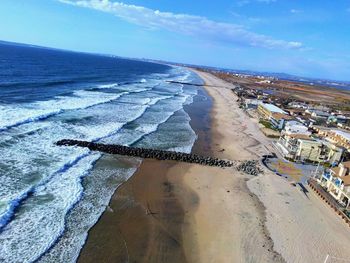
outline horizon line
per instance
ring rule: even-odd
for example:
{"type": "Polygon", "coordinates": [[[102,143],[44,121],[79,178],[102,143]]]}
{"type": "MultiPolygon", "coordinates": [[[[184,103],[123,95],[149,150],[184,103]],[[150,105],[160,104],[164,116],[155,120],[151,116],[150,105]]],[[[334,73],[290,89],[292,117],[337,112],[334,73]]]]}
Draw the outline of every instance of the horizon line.
{"type": "MultiPolygon", "coordinates": [[[[8,40],[4,40],[0,39],[0,43],[15,44],[13,45],[27,46],[35,48],[47,49],[66,52],[80,53],[85,54],[92,55],[96,55],[108,57],[117,57],[122,59],[139,60],[151,62],[155,63],[156,62],[162,64],[182,64],[188,66],[204,67],[208,68],[224,70],[239,71],[249,71],[255,74],[260,74],[264,75],[273,74],[278,74],[282,75],[283,74],[288,75],[295,78],[303,78],[308,80],[321,81],[326,81],[341,82],[339,83],[350,85],[350,80],[333,79],[314,77],[308,77],[285,72],[260,71],[253,70],[249,69],[239,69],[229,68],[221,66],[215,66],[194,64],[182,62],[166,61],[166,60],[150,58],[140,57],[131,57],[118,55],[114,54],[95,52],[75,50],[76,49],[69,49],[54,47],[43,46],[41,45],[29,43],[17,42],[8,40]]],[[[335,88],[332,85],[331,88],[335,88]]]]}

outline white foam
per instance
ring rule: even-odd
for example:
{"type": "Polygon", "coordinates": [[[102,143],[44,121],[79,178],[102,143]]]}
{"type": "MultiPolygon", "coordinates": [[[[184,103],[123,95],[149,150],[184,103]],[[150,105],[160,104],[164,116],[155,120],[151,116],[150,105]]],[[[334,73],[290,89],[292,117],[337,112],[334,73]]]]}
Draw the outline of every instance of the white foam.
{"type": "Polygon", "coordinates": [[[74,110],[88,108],[100,104],[110,102],[117,99],[128,92],[125,92],[117,94],[97,92],[87,91],[82,90],[74,92],[74,96],[67,97],[59,96],[53,100],[37,102],[27,104],[15,105],[0,105],[0,131],[11,127],[43,119],[63,112],[67,110],[74,110]]]}
{"type": "Polygon", "coordinates": [[[126,168],[100,167],[92,171],[89,176],[89,183],[84,190],[84,194],[80,202],[75,206],[66,222],[66,230],[64,234],[55,245],[39,262],[44,263],[59,262],[63,262],[67,263],[72,262],[76,262],[80,251],[84,244],[87,237],[87,230],[96,223],[101,214],[105,211],[105,207],[108,205],[110,198],[117,187],[127,180],[136,170],[140,162],[136,161],[133,168],[126,168]],[[95,189],[99,189],[98,193],[95,189]]]}
{"type": "MultiPolygon", "coordinates": [[[[158,90],[150,92],[153,84],[159,85],[159,81],[147,80],[147,84],[143,83],[118,86],[112,83],[106,88],[115,89],[125,92],[146,92],[144,96],[136,94],[135,99],[128,95],[117,103],[91,107],[111,101],[111,96],[121,96],[119,94],[85,91],[76,92],[74,97],[58,97],[48,102],[41,102],[20,106],[18,116],[10,111],[14,119],[21,120],[21,111],[28,110],[23,118],[28,116],[32,117],[40,111],[46,110],[50,111],[57,110],[60,115],[54,118],[55,123],[51,118],[41,122],[28,123],[7,131],[5,140],[0,141],[10,144],[0,164],[8,165],[18,169],[4,176],[0,190],[1,200],[1,188],[6,190],[6,200],[8,203],[28,188],[21,180],[32,174],[41,175],[38,179],[41,183],[35,188],[34,195],[27,199],[19,209],[19,213],[4,229],[0,236],[0,254],[7,262],[26,261],[34,260],[48,249],[52,244],[56,244],[44,257],[44,262],[74,262],[86,238],[88,229],[95,223],[107,204],[116,186],[111,186],[107,189],[98,185],[91,186],[91,197],[98,188],[100,193],[98,200],[83,200],[77,204],[80,212],[85,211],[83,217],[77,213],[77,220],[70,222],[64,237],[55,243],[65,227],[65,220],[68,211],[81,197],[82,189],[80,178],[88,174],[88,170],[99,155],[91,154],[85,149],[65,147],[56,147],[52,144],[59,139],[77,137],[89,140],[102,140],[118,133],[124,124],[133,120],[140,118],[140,127],[135,129],[135,137],[128,137],[127,144],[154,132],[188,101],[193,94],[185,94],[180,85],[168,85],[172,88],[164,87],[164,91],[158,90]],[[94,119],[76,124],[57,120],[64,119],[66,115],[77,119],[87,117],[95,116],[94,119]],[[149,112],[156,117],[142,121],[145,111],[156,103],[158,112],[149,112]],[[6,186],[12,186],[17,183],[17,188],[10,189],[6,186]],[[37,165],[42,162],[46,162],[43,166],[37,165]],[[167,102],[158,104],[162,99],[167,102]],[[69,114],[65,110],[72,110],[69,114]],[[76,161],[79,156],[84,156],[76,161]],[[12,132],[13,138],[9,138],[12,132]],[[85,109],[79,111],[75,109],[85,109]]],[[[188,152],[193,145],[176,147],[177,150],[188,152]]],[[[119,174],[114,171],[115,176],[132,175],[130,171],[119,174]]],[[[3,121],[0,107],[0,128],[3,121]]],[[[30,187],[33,182],[27,182],[30,187]]],[[[105,176],[105,172],[100,173],[105,176]]]]}
{"type": "MultiPolygon", "coordinates": [[[[85,125],[71,125],[63,123],[51,122],[50,121],[23,125],[17,134],[9,144],[2,156],[1,164],[11,167],[13,161],[16,161],[16,168],[19,171],[11,170],[3,174],[1,189],[6,189],[6,195],[0,197],[7,205],[0,207],[0,226],[7,223],[8,218],[12,212],[13,206],[17,206],[18,200],[22,200],[31,188],[31,182],[27,185],[22,183],[20,178],[15,177],[21,174],[21,178],[25,178],[34,173],[41,174],[41,180],[47,178],[61,167],[67,165],[63,162],[68,158],[74,160],[80,155],[85,153],[86,149],[59,148],[54,146],[54,143],[60,139],[69,138],[74,134],[74,138],[92,141],[101,140],[117,133],[121,127],[127,123],[142,116],[147,109],[161,100],[169,98],[171,96],[162,96],[155,98],[147,98],[142,101],[140,105],[132,105],[120,112],[119,117],[120,122],[113,120],[108,122],[104,121],[99,124],[90,123],[85,125]],[[36,166],[32,159],[46,159],[46,162],[51,163],[50,167],[36,166]],[[35,132],[31,136],[22,138],[25,134],[35,132]],[[15,140],[17,135],[22,139],[15,140]]],[[[100,115],[105,116],[112,111],[118,113],[117,105],[115,110],[110,106],[106,108],[106,113],[100,110],[100,115]]]]}
{"type": "Polygon", "coordinates": [[[58,174],[44,185],[37,189],[29,201],[24,204],[27,211],[16,216],[16,219],[10,222],[0,235],[0,254],[2,259],[6,262],[31,262],[36,260],[54,244],[59,236],[63,233],[65,225],[65,217],[67,213],[80,198],[83,190],[81,183],[81,178],[87,175],[93,164],[100,156],[100,154],[95,153],[85,157],[67,171],[58,174]]]}
{"type": "Polygon", "coordinates": [[[116,88],[120,85],[117,83],[112,83],[110,84],[105,84],[97,86],[97,88],[105,89],[112,88],[116,88]]]}

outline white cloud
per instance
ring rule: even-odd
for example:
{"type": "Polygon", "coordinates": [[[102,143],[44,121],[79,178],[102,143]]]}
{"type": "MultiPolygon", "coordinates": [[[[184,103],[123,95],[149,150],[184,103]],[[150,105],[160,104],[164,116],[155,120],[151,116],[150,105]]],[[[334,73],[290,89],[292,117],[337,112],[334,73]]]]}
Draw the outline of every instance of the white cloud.
{"type": "Polygon", "coordinates": [[[295,14],[302,13],[302,11],[297,9],[292,9],[291,8],[290,13],[295,14]]]}
{"type": "MultiPolygon", "coordinates": [[[[249,46],[273,49],[298,49],[302,48],[302,43],[293,41],[280,40],[260,34],[249,31],[240,25],[212,21],[205,17],[183,14],[177,14],[169,12],[163,12],[140,6],[125,4],[121,2],[114,2],[107,0],[58,0],[59,2],[76,6],[93,9],[112,14],[126,21],[146,28],[157,29],[161,29],[192,36],[205,39],[210,41],[221,42],[244,46],[249,46]]],[[[275,1],[273,0],[256,0],[259,1],[275,1]]]]}
{"type": "Polygon", "coordinates": [[[256,2],[260,3],[264,3],[269,4],[273,2],[275,2],[278,0],[241,0],[237,2],[238,6],[242,6],[252,3],[256,2]]]}
{"type": "Polygon", "coordinates": [[[232,11],[229,12],[236,21],[241,24],[247,26],[256,25],[260,25],[266,22],[266,20],[260,17],[253,17],[242,15],[236,12],[232,11]]]}

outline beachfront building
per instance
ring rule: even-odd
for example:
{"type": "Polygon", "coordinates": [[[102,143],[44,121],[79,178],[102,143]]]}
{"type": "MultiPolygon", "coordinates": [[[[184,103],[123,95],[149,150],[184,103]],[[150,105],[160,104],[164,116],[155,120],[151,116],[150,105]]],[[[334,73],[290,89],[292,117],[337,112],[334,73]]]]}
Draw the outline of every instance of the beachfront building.
{"type": "Polygon", "coordinates": [[[338,164],[342,160],[344,149],[335,145],[325,141],[312,138],[306,135],[302,135],[294,134],[296,135],[285,136],[278,141],[278,145],[285,157],[292,159],[296,161],[300,161],[323,162],[333,164],[338,164]]]}
{"type": "Polygon", "coordinates": [[[308,128],[301,123],[296,121],[288,121],[285,126],[283,130],[281,131],[281,135],[277,143],[277,145],[280,149],[285,157],[292,159],[296,159],[296,154],[298,150],[298,140],[301,139],[306,139],[306,140],[310,138],[311,132],[308,131],[308,128]]]}
{"type": "Polygon", "coordinates": [[[349,153],[350,151],[350,132],[344,131],[345,130],[331,129],[323,129],[319,128],[317,129],[316,129],[319,135],[325,138],[325,140],[326,140],[332,143],[345,148],[349,153]]]}
{"type": "Polygon", "coordinates": [[[285,111],[275,105],[266,103],[260,102],[258,106],[258,112],[260,117],[264,119],[269,120],[273,113],[287,114],[285,111]]]}
{"type": "Polygon", "coordinates": [[[301,116],[305,115],[305,110],[301,108],[289,108],[285,110],[292,116],[301,116]]]}
{"type": "Polygon", "coordinates": [[[268,120],[275,129],[282,130],[284,127],[287,121],[294,119],[293,117],[288,115],[285,111],[273,104],[264,103],[260,102],[258,105],[258,113],[260,118],[263,119],[268,120]]]}
{"type": "Polygon", "coordinates": [[[346,162],[339,164],[339,166],[327,170],[323,173],[322,177],[317,179],[318,183],[326,189],[341,205],[345,207],[349,207],[350,203],[350,162],[346,162]]]}
{"type": "Polygon", "coordinates": [[[287,121],[285,125],[284,129],[282,132],[282,134],[288,134],[286,135],[295,134],[301,134],[310,136],[311,134],[311,133],[308,128],[303,124],[302,123],[295,120],[290,120],[292,121],[287,121]]]}
{"type": "Polygon", "coordinates": [[[245,99],[244,102],[245,109],[249,110],[252,109],[257,109],[260,102],[259,100],[255,99],[245,99]]]}
{"type": "Polygon", "coordinates": [[[328,163],[334,165],[336,165],[340,163],[343,159],[344,154],[346,150],[346,149],[333,143],[323,140],[322,139],[323,149],[323,160],[328,163]]]}
{"type": "Polygon", "coordinates": [[[313,139],[314,138],[309,137],[305,137],[303,138],[297,138],[296,150],[294,159],[296,160],[305,161],[318,162],[323,161],[323,156],[322,152],[323,146],[321,141],[313,139]]]}
{"type": "Polygon", "coordinates": [[[325,140],[321,140],[310,137],[311,133],[308,128],[297,122],[293,121],[291,122],[287,122],[286,126],[282,132],[277,144],[281,151],[285,157],[297,161],[302,161],[306,160],[314,162],[326,162],[332,164],[338,164],[342,159],[345,149],[335,144],[325,140]]]}
{"type": "Polygon", "coordinates": [[[275,112],[273,113],[272,113],[270,118],[269,120],[273,127],[279,130],[282,130],[285,126],[285,124],[289,121],[294,120],[294,117],[290,116],[289,115],[276,112],[275,112]]]}
{"type": "MultiPolygon", "coordinates": [[[[282,134],[277,143],[277,145],[280,149],[282,153],[286,158],[294,160],[298,160],[298,154],[300,151],[300,146],[304,144],[300,143],[303,141],[301,140],[312,140],[308,135],[296,134],[282,134]]],[[[305,150],[304,153],[306,152],[305,150]]]]}

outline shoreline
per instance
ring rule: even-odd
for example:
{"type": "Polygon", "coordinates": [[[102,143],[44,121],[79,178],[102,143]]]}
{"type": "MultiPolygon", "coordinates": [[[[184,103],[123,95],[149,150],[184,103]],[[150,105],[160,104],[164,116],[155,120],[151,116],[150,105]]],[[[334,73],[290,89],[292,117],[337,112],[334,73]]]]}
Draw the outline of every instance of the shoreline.
{"type": "MultiPolygon", "coordinates": [[[[112,197],[106,210],[96,224],[89,230],[88,237],[78,258],[77,262],[121,262],[125,261],[144,262],[163,262],[166,255],[166,262],[187,262],[181,245],[182,236],[174,233],[180,233],[184,223],[184,210],[174,196],[176,192],[187,195],[187,199],[196,201],[197,197],[182,184],[182,177],[190,167],[190,164],[167,161],[161,161],[145,159],[131,178],[118,187],[112,197]],[[181,172],[177,175],[169,177],[170,170],[177,165],[181,165],[181,172]],[[175,229],[170,233],[164,234],[164,229],[175,229]],[[156,235],[158,236],[158,241],[151,241],[152,237],[156,235]],[[166,246],[168,249],[160,249],[159,246],[166,246]],[[157,218],[158,214],[162,214],[161,218],[157,218]],[[135,234],[134,229],[140,230],[135,234]],[[177,221],[173,222],[175,216],[177,221]],[[163,250],[170,250],[168,253],[163,250]],[[157,260],[160,255],[161,259],[157,260]]],[[[212,105],[212,99],[204,89],[198,89],[198,94],[192,104],[184,106],[184,110],[189,114],[191,126],[196,133],[197,138],[190,153],[210,155],[211,150],[210,135],[210,113],[212,105]],[[205,114],[202,109],[207,109],[205,114]],[[203,99],[198,99],[198,95],[203,99]]]]}
{"type": "MultiPolygon", "coordinates": [[[[299,189],[292,187],[288,181],[279,177],[264,167],[264,174],[256,177],[241,173],[232,168],[205,167],[201,165],[164,161],[145,160],[134,175],[115,192],[109,206],[99,221],[89,232],[89,237],[79,257],[79,262],[214,262],[321,262],[326,254],[350,259],[350,251],[346,250],[350,243],[349,228],[311,192],[306,196],[299,189]]],[[[194,153],[210,155],[215,158],[235,160],[260,160],[263,155],[274,151],[271,140],[265,137],[259,129],[258,122],[244,114],[236,102],[236,97],[230,89],[234,86],[210,74],[194,71],[211,87],[204,87],[213,104],[208,116],[210,120],[210,126],[203,125],[201,131],[193,127],[199,137],[193,149],[194,153]]],[[[191,125],[201,124],[199,107],[192,120],[191,125]]]]}
{"type": "MultiPolygon", "coordinates": [[[[230,184],[234,184],[232,196],[225,200],[225,204],[218,212],[219,218],[225,210],[229,210],[238,215],[231,218],[224,218],[231,220],[224,225],[223,234],[228,234],[229,230],[235,232],[235,228],[239,229],[239,234],[234,234],[233,238],[228,238],[231,243],[227,248],[226,255],[222,255],[220,262],[285,262],[279,253],[274,250],[274,244],[271,238],[268,230],[265,224],[266,220],[266,209],[264,205],[254,193],[249,188],[247,184],[250,180],[254,180],[255,177],[240,173],[231,169],[228,173],[221,173],[225,176],[229,175],[231,180],[224,182],[218,187],[213,188],[213,192],[217,192],[220,187],[228,188],[230,184]],[[229,224],[233,224],[234,228],[231,228],[229,224]]],[[[211,87],[204,87],[207,91],[214,101],[212,113],[213,141],[213,152],[215,157],[220,158],[228,158],[232,160],[246,160],[251,159],[260,160],[265,153],[272,149],[264,136],[253,138],[253,135],[257,128],[257,124],[252,122],[239,108],[235,101],[235,97],[231,89],[233,85],[216,78],[209,74],[202,73],[192,69],[196,73],[211,87]]],[[[204,253],[201,262],[216,262],[214,258],[209,260],[213,253],[204,253]]],[[[221,250],[221,247],[216,247],[217,252],[221,250]]],[[[231,193],[232,190],[226,190],[226,193],[231,193]]],[[[205,251],[206,244],[201,251],[205,251]]],[[[204,193],[203,199],[208,194],[204,193]]]]}
{"type": "MultiPolygon", "coordinates": [[[[224,169],[166,161],[161,162],[150,160],[144,160],[138,170],[130,179],[117,189],[111,200],[108,208],[94,227],[90,230],[88,239],[80,254],[78,262],[119,262],[124,261],[147,262],[224,262],[240,260],[244,262],[259,259],[267,261],[284,262],[277,253],[273,251],[273,244],[264,225],[264,217],[265,209],[261,202],[249,190],[246,183],[252,176],[244,175],[232,169],[224,169]],[[230,216],[238,213],[241,216],[230,216]],[[261,248],[256,249],[259,243],[261,248]],[[220,251],[221,256],[216,255],[220,251]]],[[[210,110],[203,115],[202,111],[207,105],[198,105],[194,103],[185,108],[191,118],[191,125],[198,136],[191,153],[203,154],[218,158],[237,160],[248,159],[259,159],[259,155],[247,148],[254,148],[261,143],[255,140],[251,140],[246,148],[246,141],[243,140],[243,149],[234,150],[231,144],[231,134],[222,134],[221,129],[226,131],[228,127],[222,127],[221,120],[222,108],[218,107],[217,94],[213,94],[212,89],[204,88],[208,100],[210,104],[210,110]]],[[[208,82],[199,72],[195,72],[203,81],[208,82]]],[[[227,121],[233,116],[225,116],[226,124],[232,127],[227,121]]]]}
{"type": "MultiPolygon", "coordinates": [[[[299,189],[291,186],[290,182],[276,175],[263,166],[264,174],[246,180],[246,186],[252,195],[251,199],[256,199],[263,211],[263,220],[260,224],[265,238],[270,246],[267,250],[275,255],[267,261],[263,257],[245,258],[242,262],[288,262],[293,263],[298,262],[302,263],[306,262],[311,263],[323,262],[327,255],[331,258],[337,258],[343,260],[350,258],[350,252],[348,248],[350,244],[350,232],[348,226],[320,199],[312,192],[305,193],[299,189]]],[[[244,141],[235,141],[235,146],[240,148],[242,154],[245,150],[253,156],[261,156],[267,152],[275,152],[270,139],[265,137],[259,129],[257,120],[249,118],[238,106],[235,102],[235,96],[231,90],[227,91],[223,88],[211,87],[207,89],[217,102],[217,112],[218,120],[222,120],[223,114],[227,114],[223,105],[227,102],[226,111],[236,112],[235,120],[231,124],[231,129],[227,128],[223,134],[223,141],[231,133],[230,138],[237,136],[244,141]],[[232,126],[241,129],[238,133],[232,132],[232,126]]],[[[202,76],[215,82],[215,77],[209,74],[198,73],[202,76]]],[[[263,252],[256,241],[255,246],[251,244],[251,251],[257,249],[263,252]]],[[[244,230],[241,238],[246,242],[251,236],[244,237],[244,230]]],[[[231,149],[230,153],[234,156],[237,152],[231,149]]],[[[217,80],[224,86],[225,82],[217,80]]]]}

